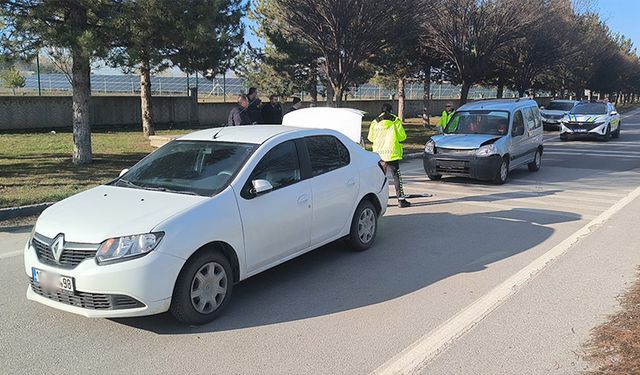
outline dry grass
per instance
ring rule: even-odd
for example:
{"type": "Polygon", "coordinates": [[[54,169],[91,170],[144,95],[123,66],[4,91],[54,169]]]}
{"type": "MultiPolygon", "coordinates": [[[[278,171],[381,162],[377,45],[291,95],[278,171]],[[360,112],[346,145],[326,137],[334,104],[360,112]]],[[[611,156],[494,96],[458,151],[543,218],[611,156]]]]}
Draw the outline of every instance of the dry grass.
{"type": "Polygon", "coordinates": [[[593,369],[588,374],[597,375],[640,374],[640,278],[620,300],[622,310],[608,317],[607,321],[601,325],[593,329],[590,340],[585,345],[585,359],[593,365],[593,369]]]}

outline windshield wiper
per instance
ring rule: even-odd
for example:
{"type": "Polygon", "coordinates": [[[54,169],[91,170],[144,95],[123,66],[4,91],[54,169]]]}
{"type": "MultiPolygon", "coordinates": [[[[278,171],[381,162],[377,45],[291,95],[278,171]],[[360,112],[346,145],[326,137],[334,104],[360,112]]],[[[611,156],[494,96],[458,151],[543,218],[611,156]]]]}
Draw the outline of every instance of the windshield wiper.
{"type": "Polygon", "coordinates": [[[146,190],[157,191],[167,192],[174,193],[190,195],[199,196],[201,195],[192,191],[187,191],[177,190],[161,187],[143,186],[142,188],[146,190]]]}
{"type": "Polygon", "coordinates": [[[145,188],[132,182],[121,178],[116,181],[117,182],[121,182],[131,187],[140,189],[144,189],[145,188]]]}

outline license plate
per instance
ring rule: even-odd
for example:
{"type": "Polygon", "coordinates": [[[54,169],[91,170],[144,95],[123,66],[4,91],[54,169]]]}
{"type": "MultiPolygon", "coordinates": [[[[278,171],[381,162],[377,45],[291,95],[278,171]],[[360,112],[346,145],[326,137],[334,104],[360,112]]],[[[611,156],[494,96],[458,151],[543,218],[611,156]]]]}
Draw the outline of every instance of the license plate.
{"type": "Polygon", "coordinates": [[[74,280],[72,277],[64,276],[54,273],[44,271],[36,268],[32,268],[32,276],[35,284],[46,290],[51,291],[58,291],[62,290],[72,292],[74,292],[74,280]]]}
{"type": "Polygon", "coordinates": [[[578,128],[573,130],[575,131],[573,132],[580,132],[578,133],[587,132],[587,129],[582,129],[578,128]]]}

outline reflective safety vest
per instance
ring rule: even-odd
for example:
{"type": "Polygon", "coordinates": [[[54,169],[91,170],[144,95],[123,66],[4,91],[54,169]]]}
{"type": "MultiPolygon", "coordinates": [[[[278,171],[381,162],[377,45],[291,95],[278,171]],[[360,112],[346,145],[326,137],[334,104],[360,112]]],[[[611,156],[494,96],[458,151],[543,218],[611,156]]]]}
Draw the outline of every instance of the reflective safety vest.
{"type": "Polygon", "coordinates": [[[455,111],[450,112],[452,113],[448,113],[445,109],[442,113],[441,117],[438,124],[444,130],[449,121],[453,116],[455,112],[455,111]]]}
{"type": "Polygon", "coordinates": [[[397,116],[383,113],[371,123],[367,139],[373,143],[373,152],[378,153],[383,161],[390,161],[401,160],[403,157],[403,150],[401,144],[407,137],[401,120],[397,116]]]}

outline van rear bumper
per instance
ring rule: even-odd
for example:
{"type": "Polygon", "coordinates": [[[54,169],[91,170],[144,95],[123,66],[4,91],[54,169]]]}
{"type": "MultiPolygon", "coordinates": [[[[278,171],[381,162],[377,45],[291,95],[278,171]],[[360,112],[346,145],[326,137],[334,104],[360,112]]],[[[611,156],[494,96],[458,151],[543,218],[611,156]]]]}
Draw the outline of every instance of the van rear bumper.
{"type": "Polygon", "coordinates": [[[443,156],[428,154],[423,154],[423,163],[425,171],[428,175],[447,175],[467,177],[480,180],[493,180],[498,172],[503,158],[499,155],[492,155],[488,157],[464,156],[443,156]]]}

